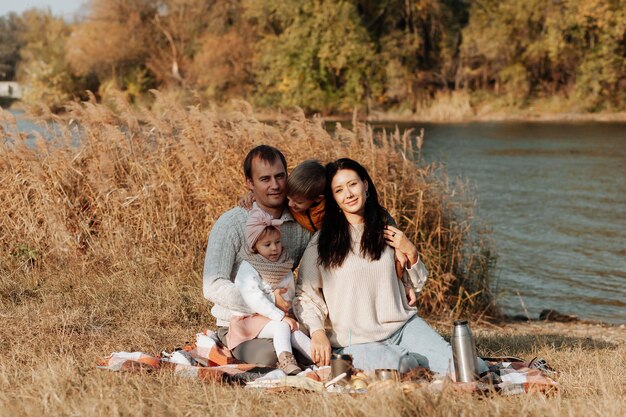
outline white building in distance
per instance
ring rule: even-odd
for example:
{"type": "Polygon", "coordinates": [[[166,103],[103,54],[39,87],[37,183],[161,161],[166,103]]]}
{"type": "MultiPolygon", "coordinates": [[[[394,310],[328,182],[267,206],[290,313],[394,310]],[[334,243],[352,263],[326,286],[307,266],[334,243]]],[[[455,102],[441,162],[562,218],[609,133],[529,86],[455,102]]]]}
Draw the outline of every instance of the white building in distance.
{"type": "Polygon", "coordinates": [[[19,83],[14,81],[0,81],[0,97],[13,98],[18,99],[22,97],[23,93],[23,89],[19,83]]]}

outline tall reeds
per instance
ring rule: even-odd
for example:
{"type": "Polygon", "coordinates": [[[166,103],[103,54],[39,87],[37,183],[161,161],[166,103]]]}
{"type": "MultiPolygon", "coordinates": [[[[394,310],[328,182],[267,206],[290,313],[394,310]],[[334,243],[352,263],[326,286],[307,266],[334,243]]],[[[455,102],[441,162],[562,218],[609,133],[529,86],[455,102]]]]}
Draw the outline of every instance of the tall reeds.
{"type": "MultiPolygon", "coordinates": [[[[133,108],[121,96],[104,105],[93,102],[69,105],[64,116],[57,116],[40,109],[39,122],[45,134],[17,132],[9,113],[2,113],[0,156],[0,200],[3,214],[0,218],[0,267],[6,276],[14,276],[21,270],[28,277],[46,270],[84,270],[85,263],[108,273],[131,272],[140,281],[174,274],[198,277],[202,267],[207,236],[215,220],[245,193],[241,163],[248,150],[261,143],[276,146],[285,153],[290,170],[302,160],[314,157],[326,162],[345,156],[358,160],[369,169],[380,192],[383,203],[410,237],[415,241],[431,274],[431,281],[420,297],[422,314],[444,316],[469,312],[495,314],[488,283],[489,251],[472,232],[471,211],[460,211],[463,205],[450,197],[446,181],[435,175],[436,166],[419,163],[415,140],[408,131],[377,131],[355,119],[350,129],[337,125],[331,135],[320,117],[307,118],[299,111],[274,123],[260,123],[247,103],[236,103],[232,111],[203,111],[197,107],[186,107],[170,96],[156,92],[156,100],[151,108],[133,108]]],[[[202,303],[200,283],[197,279],[197,283],[195,302],[202,303]]],[[[423,136],[416,142],[421,146],[423,136]]]]}

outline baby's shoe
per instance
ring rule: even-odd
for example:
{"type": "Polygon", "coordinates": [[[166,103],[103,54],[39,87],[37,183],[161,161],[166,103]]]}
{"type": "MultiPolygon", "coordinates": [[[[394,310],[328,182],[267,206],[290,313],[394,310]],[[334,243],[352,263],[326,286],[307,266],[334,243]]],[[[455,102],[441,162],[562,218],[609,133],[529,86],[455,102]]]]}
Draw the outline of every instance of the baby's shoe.
{"type": "Polygon", "coordinates": [[[298,365],[292,353],[284,351],[280,354],[278,358],[279,360],[278,364],[278,368],[280,369],[288,375],[296,375],[302,371],[298,365]]]}

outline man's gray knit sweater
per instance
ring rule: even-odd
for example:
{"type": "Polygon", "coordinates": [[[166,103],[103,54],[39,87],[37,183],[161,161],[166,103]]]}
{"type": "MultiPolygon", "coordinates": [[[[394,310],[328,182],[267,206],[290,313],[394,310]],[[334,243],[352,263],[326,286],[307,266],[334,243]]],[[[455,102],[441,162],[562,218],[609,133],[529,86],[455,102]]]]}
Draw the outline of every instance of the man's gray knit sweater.
{"type": "MultiPolygon", "coordinates": [[[[231,310],[251,313],[241,295],[233,282],[243,258],[246,239],[244,231],[249,212],[240,207],[236,207],[221,215],[214,225],[209,236],[205,258],[203,274],[203,296],[214,304],[211,313],[216,317],[218,326],[226,326],[231,317],[231,310]]],[[[301,257],[311,237],[311,233],[299,225],[293,218],[286,208],[281,217],[283,223],[280,227],[282,244],[294,261],[294,267],[298,265],[301,257]]]]}

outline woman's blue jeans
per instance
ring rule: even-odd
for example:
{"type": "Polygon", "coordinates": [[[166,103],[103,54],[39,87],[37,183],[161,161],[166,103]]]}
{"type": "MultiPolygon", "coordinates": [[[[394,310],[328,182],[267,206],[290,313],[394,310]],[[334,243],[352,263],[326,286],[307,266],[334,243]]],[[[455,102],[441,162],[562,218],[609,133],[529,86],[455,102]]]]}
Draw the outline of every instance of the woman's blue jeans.
{"type": "MultiPolygon", "coordinates": [[[[357,344],[347,347],[334,349],[334,353],[343,353],[353,355],[353,366],[358,369],[366,370],[383,369],[397,369],[401,372],[405,372],[418,366],[429,368],[432,372],[454,375],[454,367],[451,346],[427,323],[416,315],[411,318],[397,331],[387,339],[376,342],[357,344]]],[[[488,370],[486,365],[479,357],[478,362],[478,373],[488,370]]]]}

